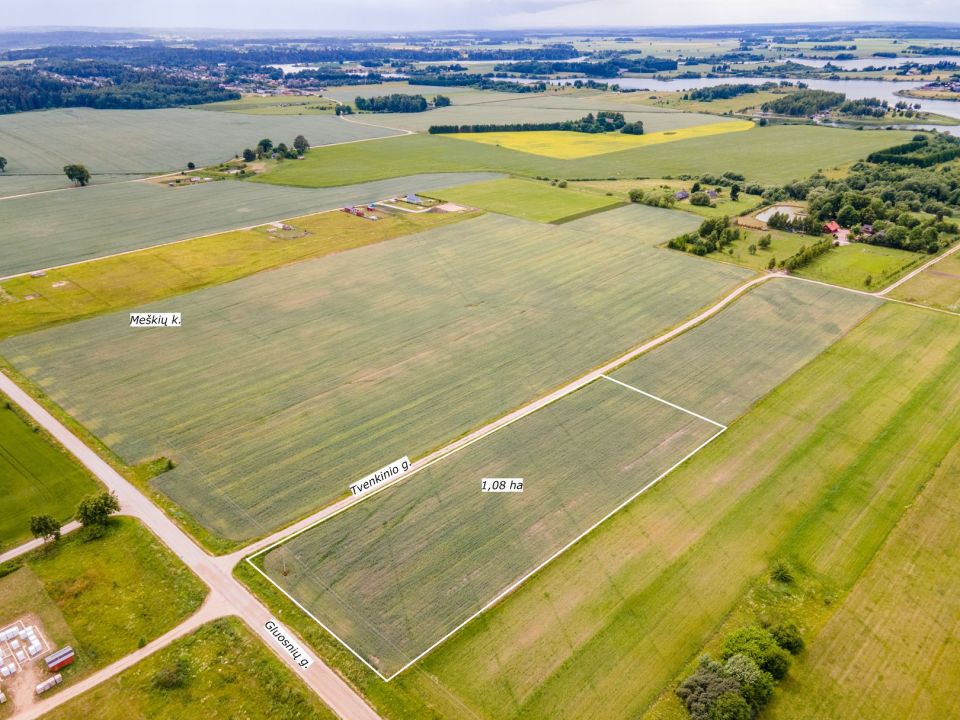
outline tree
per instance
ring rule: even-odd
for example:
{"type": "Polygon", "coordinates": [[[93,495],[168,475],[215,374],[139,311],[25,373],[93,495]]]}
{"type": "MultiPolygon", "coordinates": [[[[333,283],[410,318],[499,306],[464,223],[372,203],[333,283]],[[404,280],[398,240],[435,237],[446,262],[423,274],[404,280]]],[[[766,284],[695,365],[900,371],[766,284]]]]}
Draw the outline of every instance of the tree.
{"type": "Polygon", "coordinates": [[[729,692],[739,693],[739,685],[737,680],[724,674],[722,665],[708,656],[703,656],[701,660],[698,669],[681,683],[675,692],[681,700],[694,720],[711,720],[717,702],[720,697],[729,692]]]}
{"type": "Polygon", "coordinates": [[[273,147],[273,144],[271,140],[267,138],[264,138],[259,141],[257,145],[257,149],[260,155],[265,155],[269,154],[273,147]]]}
{"type": "Polygon", "coordinates": [[[50,539],[59,540],[61,535],[61,528],[60,524],[56,519],[49,515],[35,515],[30,518],[30,528],[31,532],[35,538],[43,538],[44,542],[50,539]]]}
{"type": "Polygon", "coordinates": [[[295,137],[293,142],[293,146],[299,155],[303,155],[310,149],[310,145],[306,138],[302,134],[295,137]]]}
{"type": "Polygon", "coordinates": [[[859,215],[855,207],[850,204],[846,204],[838,211],[837,220],[840,225],[848,228],[855,224],[859,221],[859,215]]]}
{"type": "Polygon", "coordinates": [[[758,667],[754,661],[742,654],[737,654],[730,657],[725,663],[723,669],[724,674],[737,680],[740,685],[740,693],[747,702],[754,713],[758,713],[771,698],[774,688],[774,681],[772,676],[758,667]]]}
{"type": "Polygon", "coordinates": [[[772,243],[772,236],[768,233],[760,238],[758,242],[759,248],[765,250],[769,249],[772,243]]]}
{"type": "Polygon", "coordinates": [[[442,95],[436,95],[434,98],[434,104],[437,108],[441,107],[445,107],[451,105],[451,101],[449,97],[442,95]]]}
{"type": "Polygon", "coordinates": [[[752,244],[748,246],[748,251],[750,255],[756,255],[757,250],[757,246],[754,244],[752,244]]]}
{"type": "Polygon", "coordinates": [[[737,691],[727,691],[718,698],[714,706],[711,716],[711,720],[751,720],[752,714],[750,707],[745,699],[737,691]]]}
{"type": "Polygon", "coordinates": [[[731,186],[730,195],[730,199],[733,201],[737,201],[739,197],[741,190],[739,184],[735,184],[731,186]]]}
{"type": "Polygon", "coordinates": [[[779,646],[793,655],[797,655],[803,650],[805,643],[796,624],[791,622],[784,622],[774,626],[770,630],[771,634],[776,642],[779,646]]]}
{"type": "Polygon", "coordinates": [[[256,153],[251,149],[248,148],[243,150],[242,155],[244,162],[253,162],[256,158],[256,153]]]}
{"type": "Polygon", "coordinates": [[[722,657],[726,659],[738,654],[744,655],[752,660],[760,668],[771,674],[775,680],[780,680],[785,676],[789,668],[790,662],[790,657],[776,642],[769,631],[757,626],[743,628],[727,637],[724,642],[722,657]]]}
{"type": "Polygon", "coordinates": [[[110,515],[120,510],[120,505],[115,493],[104,491],[94,495],[89,495],[82,499],[77,508],[76,516],[83,527],[98,530],[104,529],[109,521],[110,515]]]}
{"type": "Polygon", "coordinates": [[[70,164],[63,167],[64,172],[68,179],[81,186],[87,185],[91,177],[90,173],[84,165],[80,164],[70,164]]]}
{"type": "Polygon", "coordinates": [[[768,270],[774,270],[776,266],[777,262],[775,257],[771,257],[771,258],[768,264],[768,270]]]}
{"type": "Polygon", "coordinates": [[[0,172],[5,172],[5,168],[7,163],[7,159],[4,157],[0,156],[0,172]]]}
{"type": "Polygon", "coordinates": [[[689,201],[691,205],[700,206],[710,206],[711,202],[710,197],[704,192],[694,191],[690,196],[689,201]]]}
{"type": "Polygon", "coordinates": [[[701,189],[701,185],[699,181],[695,181],[691,189],[691,193],[696,193],[700,191],[701,189]]]}

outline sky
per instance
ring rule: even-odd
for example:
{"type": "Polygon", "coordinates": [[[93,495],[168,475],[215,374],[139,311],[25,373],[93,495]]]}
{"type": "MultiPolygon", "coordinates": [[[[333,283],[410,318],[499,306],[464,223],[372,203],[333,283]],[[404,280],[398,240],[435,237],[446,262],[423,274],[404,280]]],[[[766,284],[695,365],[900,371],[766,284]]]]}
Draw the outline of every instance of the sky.
{"type": "Polygon", "coordinates": [[[960,1],[947,0],[822,0],[812,3],[793,0],[683,0],[679,2],[640,0],[269,0],[34,0],[0,0],[0,26],[94,26],[135,28],[215,28],[252,30],[297,29],[314,32],[351,30],[396,31],[447,29],[488,29],[566,27],[641,26],[790,22],[867,21],[960,22],[960,1]]]}

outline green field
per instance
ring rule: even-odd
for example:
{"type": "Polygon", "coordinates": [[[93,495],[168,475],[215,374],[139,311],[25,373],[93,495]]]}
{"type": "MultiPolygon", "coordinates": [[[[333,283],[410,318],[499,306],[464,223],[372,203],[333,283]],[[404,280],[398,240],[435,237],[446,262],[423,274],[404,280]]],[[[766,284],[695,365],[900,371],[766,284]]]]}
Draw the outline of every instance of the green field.
{"type": "Polygon", "coordinates": [[[0,345],[2,354],[130,464],[164,455],[178,464],[153,482],[211,530],[232,539],[249,538],[291,521],[345,493],[350,482],[402,455],[416,457],[515,407],[688,316],[748,275],[745,271],[660,250],[652,246],[698,224],[690,215],[633,205],[553,227],[494,215],[286,267],[147,306],[152,311],[182,311],[185,325],[172,332],[130,331],[125,313],[109,315],[10,339],[0,345]]]}
{"type": "Polygon", "coordinates": [[[43,432],[26,420],[4,395],[0,394],[0,480],[2,484],[5,509],[0,519],[0,551],[30,538],[29,522],[31,515],[50,514],[63,523],[71,518],[77,503],[86,495],[96,491],[99,485],[75,463],[72,457],[43,432]]]}
{"type": "Polygon", "coordinates": [[[192,161],[199,167],[231,158],[264,137],[290,143],[297,134],[304,134],[312,145],[325,145],[353,140],[394,135],[395,131],[352,123],[330,116],[252,116],[235,113],[220,113],[186,109],[134,110],[100,110],[72,108],[0,115],[0,145],[8,162],[5,173],[0,174],[0,197],[26,192],[70,187],[62,169],[67,163],[83,163],[89,168],[95,184],[181,169],[192,161]]]}
{"type": "Polygon", "coordinates": [[[229,617],[207,625],[104,683],[42,716],[43,720],[69,720],[80,717],[95,717],[99,720],[238,720],[250,718],[269,718],[273,720],[299,720],[309,713],[309,717],[318,720],[332,720],[336,717],[238,620],[229,617]],[[157,679],[162,676],[179,678],[174,687],[158,687],[157,679]]]}
{"type": "Polygon", "coordinates": [[[617,199],[552,186],[545,183],[519,179],[506,178],[433,191],[432,196],[463,205],[539,222],[556,222],[568,217],[592,213],[620,203],[617,199]]]}
{"type": "Polygon", "coordinates": [[[946,257],[891,292],[891,296],[909,301],[927,304],[956,312],[960,310],[960,255],[954,254],[946,257]]]}
{"type": "MultiPolygon", "coordinates": [[[[691,191],[693,181],[672,180],[658,178],[654,179],[604,180],[570,183],[573,187],[615,197],[628,202],[630,190],[637,189],[657,195],[662,192],[670,191],[672,193],[682,190],[691,191]]],[[[730,200],[729,189],[721,188],[720,196],[712,201],[712,206],[699,206],[690,204],[688,200],[679,201],[672,205],[673,209],[686,211],[708,218],[727,216],[734,217],[751,210],[762,202],[759,197],[742,193],[736,201],[730,200]]]]}
{"type": "Polygon", "coordinates": [[[77,662],[68,671],[68,679],[87,674],[128,654],[176,626],[198,608],[207,593],[205,587],[177,558],[137,521],[127,518],[115,519],[105,537],[88,541],[81,531],[65,536],[55,546],[36,551],[18,560],[19,568],[0,579],[0,618],[11,621],[28,613],[37,613],[53,642],[58,645],[70,644],[77,650],[77,662]]]}
{"type": "Polygon", "coordinates": [[[252,115],[301,115],[332,114],[336,106],[336,102],[316,96],[302,96],[272,95],[266,96],[246,95],[237,100],[232,100],[195,106],[195,109],[211,111],[238,113],[252,115]]]}
{"type": "Polygon", "coordinates": [[[800,270],[799,274],[806,277],[858,289],[881,289],[908,271],[915,268],[930,259],[929,255],[897,249],[858,243],[852,243],[845,246],[836,247],[800,270]]]}
{"type": "Polygon", "coordinates": [[[471,213],[379,214],[376,222],[341,212],[326,212],[288,220],[294,231],[278,233],[272,225],[232,231],[71,265],[50,271],[41,278],[23,274],[0,284],[0,338],[148,302],[223,283],[293,262],[344,251],[472,217],[471,213]]]}
{"type": "MultiPolygon", "coordinates": [[[[600,380],[403,481],[401,485],[324,522],[265,556],[265,571],[384,675],[392,675],[465,621],[502,590],[531,571],[717,432],[716,426],[606,380],[600,380]],[[524,492],[518,495],[482,494],[479,480],[492,477],[524,478],[524,492]]],[[[616,371],[611,377],[723,423],[733,419],[852,327],[879,302],[819,285],[779,280],[756,289],[718,317],[616,371]],[[709,378],[699,374],[701,364],[713,368],[709,378]]]]}
{"type": "Polygon", "coordinates": [[[718,432],[717,426],[602,379],[405,480],[401,485],[323,523],[264,557],[265,571],[385,676],[391,676],[479,611],[499,593],[537,567],[718,432]],[[481,493],[481,478],[523,478],[522,493],[481,493]]]}
{"type": "Polygon", "coordinates": [[[5,239],[0,246],[0,277],[198,236],[339,207],[348,204],[371,202],[406,193],[489,179],[490,174],[435,174],[398,178],[387,181],[313,191],[291,188],[274,188],[233,181],[212,182],[190,187],[175,188],[149,183],[128,183],[110,186],[91,187],[46,195],[0,200],[0,209],[4,214],[5,239]]]}
{"type": "Polygon", "coordinates": [[[311,152],[306,161],[283,164],[267,174],[255,177],[255,182],[316,187],[323,187],[424,172],[491,170],[529,176],[575,179],[593,179],[715,174],[731,171],[744,174],[749,180],[772,184],[809,176],[816,170],[863,158],[871,152],[909,139],[909,133],[895,131],[874,133],[809,126],[772,126],[752,130],[647,147],[567,161],[438,136],[418,135],[318,149],[311,152]]]}
{"type": "Polygon", "coordinates": [[[712,253],[706,256],[712,259],[724,262],[730,262],[757,270],[767,270],[770,259],[784,260],[798,252],[801,247],[816,242],[816,238],[799,234],[773,230],[765,231],[758,231],[741,228],[742,238],[731,243],[725,250],[712,253]],[[758,244],[760,238],[768,234],[772,237],[770,248],[765,250],[758,247],[754,254],[749,253],[749,246],[758,244]]]}

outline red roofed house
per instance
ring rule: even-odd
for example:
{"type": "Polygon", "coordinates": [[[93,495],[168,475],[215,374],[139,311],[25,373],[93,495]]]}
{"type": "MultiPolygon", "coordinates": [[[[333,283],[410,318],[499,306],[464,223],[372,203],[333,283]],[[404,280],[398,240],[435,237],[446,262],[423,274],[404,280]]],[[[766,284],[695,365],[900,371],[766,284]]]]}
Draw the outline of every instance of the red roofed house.
{"type": "Polygon", "coordinates": [[[840,227],[838,223],[834,220],[830,220],[823,225],[823,232],[834,234],[840,231],[840,227]]]}

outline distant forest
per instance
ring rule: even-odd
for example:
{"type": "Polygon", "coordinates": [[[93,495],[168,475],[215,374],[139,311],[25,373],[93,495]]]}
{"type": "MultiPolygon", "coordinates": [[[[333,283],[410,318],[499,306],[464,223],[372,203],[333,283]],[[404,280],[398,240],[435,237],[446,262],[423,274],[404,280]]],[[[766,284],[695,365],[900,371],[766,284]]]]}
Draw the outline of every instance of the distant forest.
{"type": "Polygon", "coordinates": [[[31,69],[11,68],[0,68],[0,114],[51,108],[74,107],[87,107],[101,109],[148,109],[214,102],[239,98],[240,94],[222,89],[218,84],[173,76],[162,72],[134,70],[117,65],[97,65],[97,80],[81,74],[64,79],[31,69]]]}

